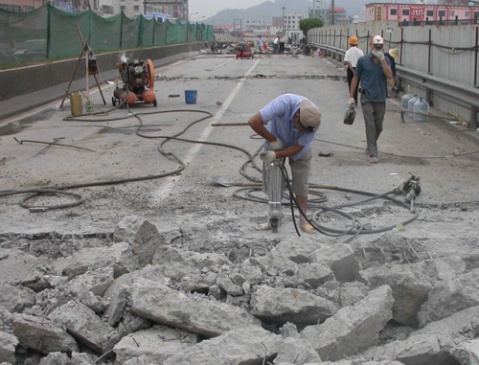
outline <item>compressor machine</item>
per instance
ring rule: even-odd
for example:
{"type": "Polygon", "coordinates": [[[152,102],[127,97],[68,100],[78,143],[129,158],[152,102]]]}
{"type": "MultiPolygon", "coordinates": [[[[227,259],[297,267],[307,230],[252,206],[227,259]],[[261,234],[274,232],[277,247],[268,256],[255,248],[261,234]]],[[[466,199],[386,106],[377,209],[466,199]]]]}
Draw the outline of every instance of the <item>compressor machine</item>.
{"type": "Polygon", "coordinates": [[[157,106],[156,96],[153,90],[155,78],[153,62],[149,59],[143,60],[131,60],[127,58],[123,58],[117,65],[119,70],[120,76],[117,80],[116,87],[113,94],[112,101],[113,106],[120,102],[124,104],[132,105],[139,101],[157,106]],[[123,85],[120,86],[120,81],[123,85]]]}

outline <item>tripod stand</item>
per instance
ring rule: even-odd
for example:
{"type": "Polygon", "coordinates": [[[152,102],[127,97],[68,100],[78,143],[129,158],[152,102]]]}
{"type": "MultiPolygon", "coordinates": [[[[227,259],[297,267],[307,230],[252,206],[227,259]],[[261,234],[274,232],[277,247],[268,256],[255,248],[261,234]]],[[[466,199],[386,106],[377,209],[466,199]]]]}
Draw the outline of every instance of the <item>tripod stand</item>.
{"type": "Polygon", "coordinates": [[[88,101],[90,104],[89,95],[89,76],[93,75],[97,86],[101,95],[104,105],[106,105],[106,102],[98,81],[96,75],[98,72],[96,61],[93,52],[89,46],[87,41],[83,39],[80,32],[80,36],[82,40],[83,46],[82,50],[80,54],[73,74],[61,103],[60,107],[63,107],[63,104],[69,92],[72,83],[78,68],[83,55],[85,55],[86,67],[86,90],[88,101]]]}

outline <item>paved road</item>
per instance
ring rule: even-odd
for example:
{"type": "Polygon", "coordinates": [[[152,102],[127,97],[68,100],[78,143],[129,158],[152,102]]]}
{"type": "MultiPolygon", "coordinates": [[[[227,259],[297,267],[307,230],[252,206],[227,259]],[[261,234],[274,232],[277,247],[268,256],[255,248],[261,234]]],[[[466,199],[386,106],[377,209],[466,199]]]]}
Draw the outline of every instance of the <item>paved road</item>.
{"type": "MultiPolygon", "coordinates": [[[[245,124],[250,116],[279,94],[289,92],[305,95],[318,105],[324,117],[314,148],[312,182],[344,188],[379,193],[390,191],[411,173],[420,176],[422,189],[418,203],[438,206],[479,200],[477,185],[479,146],[471,134],[452,127],[449,120],[432,119],[424,124],[408,120],[403,124],[400,115],[400,99],[389,99],[383,134],[379,140],[380,163],[372,166],[364,156],[365,139],[363,119],[359,108],[355,123],[351,127],[342,123],[348,97],[344,70],[325,59],[289,55],[257,57],[247,60],[236,60],[233,55],[199,55],[156,70],[161,78],[154,84],[159,107],[139,104],[130,109],[113,109],[110,100],[114,85],[102,87],[109,105],[104,106],[98,92],[91,92],[95,114],[71,120],[69,100],[59,109],[60,100],[1,122],[3,133],[0,137],[0,191],[20,192],[27,189],[41,189],[59,187],[87,199],[77,207],[33,213],[18,204],[28,195],[18,194],[5,196],[0,207],[0,233],[37,233],[54,231],[83,233],[109,231],[127,214],[142,214],[160,219],[173,220],[184,214],[200,224],[212,205],[225,214],[224,219],[236,220],[246,227],[266,215],[266,206],[247,203],[232,203],[233,188],[218,188],[209,182],[208,177],[220,176],[233,181],[248,181],[239,173],[250,153],[254,155],[261,143],[245,124]],[[189,89],[198,90],[197,104],[185,104],[184,91],[189,89]],[[182,133],[182,141],[164,139],[182,133]],[[182,168],[179,160],[186,166],[180,175],[169,175],[182,168]],[[206,141],[213,144],[191,143],[195,141],[206,141]]],[[[27,206],[39,206],[73,202],[77,197],[43,196],[27,200],[27,206]]],[[[250,176],[259,179],[259,173],[248,164],[245,169],[250,176]]],[[[345,198],[330,192],[328,196],[331,202],[341,202],[345,198]]]]}

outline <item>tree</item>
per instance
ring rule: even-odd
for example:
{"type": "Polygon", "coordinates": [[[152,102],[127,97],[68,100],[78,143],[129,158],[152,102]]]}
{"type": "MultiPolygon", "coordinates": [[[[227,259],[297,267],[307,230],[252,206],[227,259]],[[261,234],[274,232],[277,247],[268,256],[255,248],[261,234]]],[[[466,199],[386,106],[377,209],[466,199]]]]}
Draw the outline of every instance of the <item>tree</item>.
{"type": "Polygon", "coordinates": [[[310,29],[322,27],[324,26],[324,23],[322,19],[316,18],[309,18],[307,19],[302,19],[299,24],[299,27],[305,36],[307,36],[307,34],[310,29]]]}

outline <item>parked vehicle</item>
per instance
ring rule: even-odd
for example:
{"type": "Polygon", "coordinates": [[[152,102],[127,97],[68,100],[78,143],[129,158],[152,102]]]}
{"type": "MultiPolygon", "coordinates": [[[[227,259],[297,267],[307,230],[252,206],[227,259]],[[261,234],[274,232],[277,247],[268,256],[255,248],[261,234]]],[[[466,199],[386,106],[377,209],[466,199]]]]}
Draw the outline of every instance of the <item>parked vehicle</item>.
{"type": "Polygon", "coordinates": [[[34,39],[32,40],[27,40],[15,51],[13,55],[16,60],[20,62],[27,62],[43,60],[47,57],[47,39],[34,39]]]}

